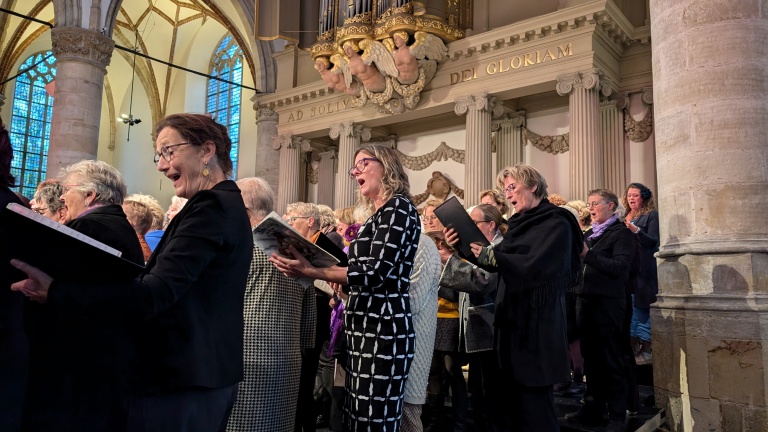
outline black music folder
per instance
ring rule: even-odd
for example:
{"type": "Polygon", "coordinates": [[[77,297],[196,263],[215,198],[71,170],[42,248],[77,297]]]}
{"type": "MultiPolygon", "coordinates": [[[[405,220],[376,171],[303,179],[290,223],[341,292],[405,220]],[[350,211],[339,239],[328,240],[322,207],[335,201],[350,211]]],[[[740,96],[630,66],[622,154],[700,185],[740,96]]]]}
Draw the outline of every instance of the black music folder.
{"type": "Polygon", "coordinates": [[[443,225],[447,228],[453,228],[457,233],[459,237],[459,241],[455,246],[465,258],[475,259],[473,254],[470,246],[473,243],[479,243],[486,247],[490,243],[480,230],[464,208],[455,196],[453,196],[434,209],[434,213],[443,225]]]}
{"type": "MultiPolygon", "coordinates": [[[[119,279],[122,280],[135,278],[143,271],[144,267],[120,257],[121,252],[63,225],[46,218],[33,211],[12,202],[7,207],[0,210],[0,258],[5,265],[12,259],[18,259],[42,270],[56,280],[72,282],[87,282],[119,279]]],[[[20,280],[24,278],[24,274],[14,270],[13,280],[20,280]]]]}

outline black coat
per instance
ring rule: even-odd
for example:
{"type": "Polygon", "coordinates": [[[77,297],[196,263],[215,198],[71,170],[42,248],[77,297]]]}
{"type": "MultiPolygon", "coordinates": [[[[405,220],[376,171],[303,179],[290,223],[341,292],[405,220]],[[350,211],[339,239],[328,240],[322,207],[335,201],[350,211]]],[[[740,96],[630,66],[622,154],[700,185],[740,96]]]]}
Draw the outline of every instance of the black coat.
{"type": "Polygon", "coordinates": [[[658,293],[658,287],[657,264],[654,255],[659,249],[659,227],[658,212],[654,210],[641,216],[633,222],[640,230],[637,235],[642,247],[640,271],[637,276],[635,288],[635,307],[646,308],[656,301],[656,296],[658,293]]]}
{"type": "Polygon", "coordinates": [[[222,181],[211,189],[197,192],[171,222],[141,276],[133,281],[73,286],[53,283],[49,293],[49,301],[86,309],[108,308],[118,315],[124,315],[137,320],[137,366],[133,372],[133,391],[138,395],[198,388],[221,388],[240,382],[243,376],[243,306],[246,281],[252,256],[253,242],[250,224],[240,192],[234,181],[222,181]]]}
{"type": "MultiPolygon", "coordinates": [[[[133,352],[130,337],[130,326],[106,309],[82,310],[74,309],[54,301],[45,304],[27,303],[27,320],[30,337],[30,379],[25,411],[24,430],[37,431],[108,431],[120,428],[122,423],[122,404],[127,393],[126,375],[133,352]]],[[[143,265],[143,254],[136,234],[119,205],[106,205],[95,209],[67,223],[69,227],[120,251],[123,258],[143,265]]],[[[87,273],[92,263],[82,262],[81,272],[87,273]]]]}
{"type": "MultiPolygon", "coordinates": [[[[14,432],[19,430],[21,418],[21,410],[25,392],[27,368],[28,350],[26,334],[23,329],[23,311],[24,297],[22,293],[10,291],[9,287],[14,278],[12,275],[15,269],[10,266],[8,257],[0,255],[0,430],[14,432]]],[[[5,186],[0,186],[0,209],[4,208],[10,203],[21,204],[21,201],[15,193],[5,186]]]]}
{"type": "Polygon", "coordinates": [[[631,231],[619,220],[615,220],[598,238],[586,240],[589,250],[583,261],[585,265],[582,295],[587,296],[600,296],[614,298],[624,298],[626,294],[625,288],[629,277],[630,267],[635,255],[635,240],[631,231]]]}

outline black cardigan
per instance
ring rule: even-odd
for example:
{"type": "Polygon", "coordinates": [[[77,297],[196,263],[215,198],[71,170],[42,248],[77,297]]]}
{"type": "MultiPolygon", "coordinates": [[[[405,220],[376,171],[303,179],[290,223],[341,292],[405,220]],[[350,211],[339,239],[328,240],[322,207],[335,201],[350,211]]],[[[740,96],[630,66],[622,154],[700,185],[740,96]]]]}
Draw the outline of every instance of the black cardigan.
{"type": "Polygon", "coordinates": [[[656,301],[656,297],[658,290],[657,264],[654,255],[659,249],[659,225],[658,212],[654,210],[637,218],[634,223],[640,230],[637,235],[642,247],[640,271],[637,277],[635,285],[635,306],[643,308],[646,308],[656,301]]]}
{"type": "Polygon", "coordinates": [[[599,237],[592,239],[586,239],[589,250],[584,259],[585,268],[582,295],[589,296],[601,296],[613,298],[625,298],[625,286],[629,277],[630,267],[635,255],[635,242],[634,235],[620,220],[616,220],[599,237]]]}

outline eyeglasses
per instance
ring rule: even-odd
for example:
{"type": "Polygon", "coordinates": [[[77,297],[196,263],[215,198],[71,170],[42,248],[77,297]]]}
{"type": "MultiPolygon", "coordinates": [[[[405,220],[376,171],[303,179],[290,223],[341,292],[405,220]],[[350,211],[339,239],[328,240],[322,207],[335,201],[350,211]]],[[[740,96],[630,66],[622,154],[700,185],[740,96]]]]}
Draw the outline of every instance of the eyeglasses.
{"type": "Polygon", "coordinates": [[[161,156],[168,162],[170,162],[175,152],[176,151],[171,151],[172,148],[184,145],[191,144],[188,142],[183,142],[177,144],[162,146],[159,154],[157,153],[154,154],[154,163],[158,165],[161,156]]]}
{"type": "Polygon", "coordinates": [[[588,203],[588,208],[594,208],[602,204],[606,204],[606,202],[591,202],[593,203],[588,203]]]}
{"type": "Polygon", "coordinates": [[[310,216],[284,216],[283,219],[287,221],[290,224],[294,224],[297,219],[308,218],[312,217],[310,216]]]}
{"type": "Polygon", "coordinates": [[[370,161],[381,162],[380,160],[374,157],[365,157],[367,158],[362,158],[351,168],[348,171],[350,177],[354,178],[356,174],[362,173],[369,164],[370,161]]]}
{"type": "Polygon", "coordinates": [[[432,216],[423,216],[423,220],[427,222],[431,222],[431,221],[439,219],[434,215],[430,215],[432,216]]]}
{"type": "Polygon", "coordinates": [[[493,221],[487,220],[480,220],[478,221],[474,221],[475,224],[478,225],[481,223],[488,223],[493,221]]]}
{"type": "Polygon", "coordinates": [[[62,184],[62,195],[66,194],[70,189],[83,186],[81,185],[83,184],[62,184]]]}
{"type": "Polygon", "coordinates": [[[505,192],[512,193],[520,186],[513,183],[510,183],[504,190],[505,192]]]}
{"type": "Polygon", "coordinates": [[[36,209],[32,209],[36,212],[41,215],[45,215],[48,210],[48,208],[38,208],[36,209]]]}

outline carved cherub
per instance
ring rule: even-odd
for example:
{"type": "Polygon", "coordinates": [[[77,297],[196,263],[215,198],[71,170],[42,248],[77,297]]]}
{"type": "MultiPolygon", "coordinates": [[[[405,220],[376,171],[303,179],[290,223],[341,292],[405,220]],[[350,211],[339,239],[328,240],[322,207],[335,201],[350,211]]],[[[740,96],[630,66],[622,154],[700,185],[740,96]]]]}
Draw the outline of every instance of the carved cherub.
{"type": "Polygon", "coordinates": [[[343,49],[349,60],[349,70],[361,83],[369,92],[383,92],[386,88],[386,80],[385,75],[389,75],[397,78],[398,72],[391,54],[383,44],[377,41],[370,39],[363,39],[359,45],[352,41],[348,41],[343,44],[343,49]],[[362,48],[363,54],[358,53],[362,48]]]}
{"type": "Polygon", "coordinates": [[[433,75],[436,68],[436,64],[426,60],[433,60],[438,63],[443,61],[447,55],[447,48],[441,39],[431,34],[421,31],[417,31],[414,35],[415,42],[409,46],[407,44],[409,37],[408,33],[404,31],[398,31],[393,34],[392,39],[386,39],[388,47],[394,45],[393,51],[395,64],[399,74],[398,81],[403,84],[412,84],[417,81],[419,74],[419,67],[425,67],[431,69],[425,73],[429,76],[433,75]]]}
{"type": "Polygon", "coordinates": [[[317,57],[315,61],[315,67],[318,72],[328,87],[336,91],[348,94],[355,95],[359,94],[359,89],[356,83],[354,83],[348,69],[345,75],[343,68],[338,66],[342,61],[340,54],[332,56],[335,66],[329,70],[331,63],[326,56],[317,57]],[[338,59],[334,58],[338,56],[338,59]]]}

